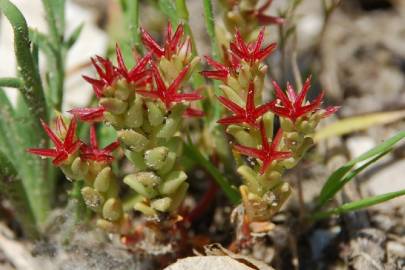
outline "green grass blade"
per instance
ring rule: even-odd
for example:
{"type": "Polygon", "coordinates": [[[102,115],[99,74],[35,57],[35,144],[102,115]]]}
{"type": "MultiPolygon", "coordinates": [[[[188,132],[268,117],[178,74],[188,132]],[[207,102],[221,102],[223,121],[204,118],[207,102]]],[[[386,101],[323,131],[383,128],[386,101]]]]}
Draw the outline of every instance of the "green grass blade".
{"type": "Polygon", "coordinates": [[[366,160],[374,156],[384,152],[391,148],[398,142],[404,138],[405,138],[405,131],[401,131],[401,132],[382,143],[370,150],[365,153],[354,159],[348,163],[352,165],[359,162],[366,160]]]}
{"type": "Polygon", "coordinates": [[[58,50],[64,39],[64,27],[65,29],[64,14],[65,0],[42,0],[42,1],[46,15],[46,17],[48,24],[51,40],[51,42],[58,50]]]}
{"type": "MultiPolygon", "coordinates": [[[[18,106],[20,110],[14,110],[4,92],[0,88],[0,151],[7,155],[9,161],[17,171],[24,187],[34,215],[37,225],[46,219],[50,206],[50,200],[52,193],[52,183],[47,180],[45,173],[47,162],[31,155],[26,152],[26,148],[36,146],[41,139],[34,133],[26,132],[32,126],[30,114],[25,103],[24,106],[18,106]],[[24,118],[21,113],[21,108],[24,108],[24,118]]],[[[24,101],[20,97],[20,102],[24,101]]]]}
{"type": "Polygon", "coordinates": [[[169,18],[174,27],[178,27],[177,26],[179,23],[179,19],[177,14],[176,7],[174,1],[170,0],[159,0],[159,7],[162,12],[169,18]]]}
{"type": "Polygon", "coordinates": [[[212,55],[215,60],[219,60],[219,56],[220,56],[219,52],[219,48],[217,43],[215,31],[215,23],[212,4],[211,0],[204,0],[203,5],[204,3],[204,9],[205,23],[207,30],[207,32],[210,38],[212,55]]]}
{"type": "MultiPolygon", "coordinates": [[[[211,49],[211,53],[214,60],[220,61],[220,54],[215,31],[215,22],[212,3],[211,0],[204,0],[203,3],[204,7],[204,11],[205,23],[208,35],[210,37],[211,49]]],[[[220,118],[222,110],[220,103],[216,101],[211,101],[213,106],[212,122],[215,122],[220,118]]],[[[219,96],[221,93],[218,81],[214,81],[214,91],[216,96],[219,96]]]]}
{"type": "Polygon", "coordinates": [[[334,136],[339,136],[347,134],[366,129],[372,126],[386,124],[394,122],[399,120],[405,118],[405,110],[398,111],[384,112],[365,114],[365,115],[349,117],[344,119],[339,120],[327,126],[316,131],[314,141],[318,142],[324,139],[334,136]]]}
{"type": "Polygon", "coordinates": [[[337,179],[340,179],[337,181],[331,182],[331,184],[327,186],[324,190],[322,190],[319,200],[319,205],[323,205],[333,197],[344,185],[350,181],[361,172],[374,163],[387,154],[392,150],[390,149],[382,153],[371,159],[359,167],[351,171],[347,172],[348,171],[344,170],[341,171],[345,172],[343,176],[337,179]]]}
{"type": "Polygon", "coordinates": [[[229,200],[234,204],[238,204],[240,201],[240,195],[238,191],[222,173],[207,159],[203,156],[195,146],[191,144],[185,144],[185,154],[187,155],[209,172],[214,179],[221,188],[229,200]]]}
{"type": "Polygon", "coordinates": [[[14,212],[25,234],[29,237],[34,238],[38,237],[38,232],[36,228],[36,221],[32,210],[30,206],[30,202],[25,190],[23,183],[12,163],[7,159],[6,154],[0,151],[0,191],[1,195],[8,199],[12,204],[15,210],[14,212]]]}
{"type": "Polygon", "coordinates": [[[360,210],[392,199],[405,195],[405,189],[398,191],[375,196],[373,197],[367,198],[353,202],[348,203],[344,204],[339,207],[323,212],[317,212],[312,215],[310,219],[317,220],[326,218],[332,215],[338,215],[346,213],[360,210]]]}
{"type": "Polygon", "coordinates": [[[318,208],[322,207],[325,203],[329,200],[349,181],[362,170],[377,160],[391,150],[394,145],[405,137],[405,131],[403,131],[370,150],[356,158],[350,161],[335,171],[328,179],[322,189],[318,201],[318,208]],[[355,165],[360,162],[369,160],[368,162],[357,169],[357,173],[347,175],[355,166],[355,165]]]}
{"type": "MultiPolygon", "coordinates": [[[[18,71],[23,81],[24,85],[21,89],[27,104],[33,117],[48,120],[47,111],[43,88],[39,74],[35,67],[33,56],[31,54],[28,28],[25,19],[19,10],[8,0],[0,0],[0,8],[11,24],[14,32],[14,44],[18,71]]],[[[35,131],[43,135],[43,138],[46,138],[45,134],[39,124],[38,122],[35,127],[35,131]]]]}
{"type": "Polygon", "coordinates": [[[77,26],[70,36],[67,39],[65,43],[65,47],[68,49],[69,49],[75,44],[78,39],[79,38],[84,26],[84,23],[82,23],[78,26],[77,26]]]}

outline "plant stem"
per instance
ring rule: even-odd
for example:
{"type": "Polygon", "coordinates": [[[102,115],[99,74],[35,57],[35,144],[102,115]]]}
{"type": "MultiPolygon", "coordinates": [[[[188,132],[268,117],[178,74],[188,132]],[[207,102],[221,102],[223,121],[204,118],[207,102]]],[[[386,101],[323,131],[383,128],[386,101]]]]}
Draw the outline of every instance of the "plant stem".
{"type": "Polygon", "coordinates": [[[23,88],[23,82],[19,78],[7,77],[3,77],[5,78],[0,78],[0,87],[8,87],[20,89],[22,86],[23,88]]]}
{"type": "Polygon", "coordinates": [[[220,55],[215,32],[215,23],[212,4],[211,0],[204,0],[204,10],[205,22],[207,29],[208,34],[210,38],[211,45],[212,55],[215,60],[219,60],[220,55]]]}
{"type": "Polygon", "coordinates": [[[129,26],[129,30],[131,34],[131,39],[132,45],[136,48],[138,52],[142,52],[142,46],[140,41],[139,24],[139,0],[127,0],[126,4],[127,10],[127,21],[129,26]]]}
{"type": "Polygon", "coordinates": [[[49,29],[50,33],[50,38],[52,46],[55,50],[52,50],[53,54],[53,59],[47,59],[49,64],[53,69],[49,70],[49,74],[50,78],[49,80],[52,100],[53,105],[56,110],[60,111],[62,106],[63,100],[63,95],[65,75],[64,71],[65,69],[65,60],[67,52],[64,43],[64,10],[65,0],[42,0],[45,11],[49,29]]]}

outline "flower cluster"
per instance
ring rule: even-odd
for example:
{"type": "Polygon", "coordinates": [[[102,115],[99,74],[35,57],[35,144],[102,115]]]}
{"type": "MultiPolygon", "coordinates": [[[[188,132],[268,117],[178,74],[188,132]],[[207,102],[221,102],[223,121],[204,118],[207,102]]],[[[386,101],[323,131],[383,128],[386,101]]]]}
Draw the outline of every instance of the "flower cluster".
{"type": "Polygon", "coordinates": [[[125,63],[120,48],[116,45],[116,64],[107,59],[97,56],[91,60],[98,77],[82,76],[92,87],[99,104],[93,108],[77,108],[70,111],[73,116],[68,128],[61,117],[56,119],[56,133],[50,129],[46,123],[42,125],[56,147],[52,149],[29,149],[29,153],[53,158],[53,163],[61,168],[68,178],[74,180],[84,180],[86,186],[80,191],[87,206],[99,215],[97,225],[108,231],[123,234],[127,234],[130,223],[130,214],[125,212],[119,197],[119,183],[110,165],[114,158],[111,152],[119,147],[123,149],[126,157],[133,164],[134,172],[124,177],[123,181],[131,192],[127,195],[134,198],[132,208],[145,214],[153,216],[163,213],[175,214],[183,199],[188,188],[186,173],[181,168],[178,159],[182,154],[181,124],[184,116],[201,116],[201,111],[189,108],[190,102],[199,100],[203,97],[196,91],[184,92],[184,86],[200,59],[192,55],[190,37],[185,37],[183,25],[179,25],[174,33],[169,23],[163,47],[159,45],[146,30],[141,29],[142,40],[149,52],[137,59],[134,67],[128,68],[125,63]],[[95,122],[106,122],[116,130],[118,140],[103,148],[99,148],[96,137],[95,122]],[[86,144],[76,137],[77,119],[90,124],[90,143],[86,144]]]}
{"type": "Polygon", "coordinates": [[[312,138],[315,128],[321,119],[330,115],[337,111],[338,107],[320,108],[324,96],[323,92],[314,100],[310,102],[305,99],[309,90],[311,77],[307,79],[301,91],[297,93],[288,82],[286,94],[274,80],[273,83],[275,92],[274,99],[268,102],[262,102],[262,94],[264,90],[264,81],[267,69],[264,60],[274,51],[276,44],[270,44],[263,47],[264,27],[253,42],[245,42],[240,32],[236,30],[234,40],[230,42],[229,50],[224,51],[222,63],[207,57],[207,64],[213,69],[201,72],[205,77],[219,80],[224,95],[218,97],[219,102],[232,114],[217,121],[226,127],[226,132],[233,136],[236,142],[233,148],[235,152],[247,157],[247,163],[241,163],[237,171],[246,182],[240,188],[244,206],[249,221],[266,221],[280,208],[291,192],[290,185],[282,180],[282,176],[285,170],[294,167],[304,153],[313,143],[312,138]],[[268,137],[272,137],[274,125],[273,120],[276,115],[280,118],[281,126],[269,144],[268,137]]]}
{"type": "MultiPolygon", "coordinates": [[[[252,40],[252,34],[257,33],[259,26],[276,25],[284,24],[284,19],[276,16],[271,16],[266,14],[271,5],[273,0],[260,1],[258,0],[222,0],[223,12],[223,19],[226,29],[217,28],[217,31],[225,31],[234,35],[236,28],[240,32],[242,37],[249,40],[252,40]]],[[[226,36],[225,32],[218,35],[221,44],[228,47],[228,41],[222,38],[226,36]]]]}
{"type": "Polygon", "coordinates": [[[55,133],[46,123],[42,122],[44,129],[53,143],[55,148],[47,149],[28,149],[28,152],[45,157],[49,157],[53,158],[53,164],[60,167],[68,179],[76,181],[83,180],[85,185],[81,191],[84,201],[88,207],[100,215],[97,221],[97,224],[109,231],[124,234],[128,233],[130,228],[129,223],[129,216],[123,212],[122,202],[118,196],[119,185],[115,175],[110,165],[114,158],[112,152],[120,146],[118,141],[112,143],[100,150],[97,143],[95,126],[93,124],[90,129],[90,142],[88,145],[76,137],[77,122],[76,117],[72,119],[67,128],[64,119],[59,116],[55,122],[55,133]]]}

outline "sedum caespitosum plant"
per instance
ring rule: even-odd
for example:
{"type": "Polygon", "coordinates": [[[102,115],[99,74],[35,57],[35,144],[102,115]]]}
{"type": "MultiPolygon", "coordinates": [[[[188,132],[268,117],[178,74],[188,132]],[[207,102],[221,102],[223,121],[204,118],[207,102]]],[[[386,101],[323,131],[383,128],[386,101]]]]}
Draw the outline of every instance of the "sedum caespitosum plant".
{"type": "Polygon", "coordinates": [[[246,43],[242,37],[241,33],[237,30],[234,38],[229,45],[230,49],[225,51],[222,63],[206,57],[207,62],[213,69],[201,72],[205,77],[219,80],[223,95],[218,97],[219,101],[227,110],[230,114],[217,122],[226,127],[226,132],[232,136],[233,146],[234,151],[246,157],[243,161],[239,158],[237,171],[245,182],[239,187],[246,216],[248,222],[256,222],[267,221],[279,210],[291,193],[291,186],[282,179],[285,170],[294,167],[309,147],[313,145],[313,137],[315,128],[321,119],[328,116],[336,111],[337,107],[320,108],[323,97],[323,92],[313,101],[306,100],[306,95],[310,87],[310,78],[307,79],[302,89],[297,93],[288,82],[286,94],[276,82],[272,81],[275,91],[274,99],[268,102],[263,102],[263,91],[270,91],[263,86],[268,67],[263,61],[275,50],[276,44],[263,45],[265,30],[263,27],[254,42],[246,43]],[[274,132],[274,120],[277,116],[280,121],[280,127],[274,132]]]}
{"type": "Polygon", "coordinates": [[[128,233],[131,228],[131,219],[129,214],[124,211],[122,199],[119,195],[119,187],[124,186],[133,191],[134,199],[130,208],[139,211],[148,216],[159,217],[164,213],[169,214],[163,216],[174,216],[183,200],[188,188],[187,177],[178,161],[182,153],[181,127],[183,118],[196,113],[188,108],[190,102],[203,98],[198,92],[184,92],[185,85],[200,58],[192,56],[190,39],[184,36],[184,25],[179,25],[174,33],[169,23],[163,46],[158,45],[148,33],[141,28],[142,40],[149,52],[136,60],[135,66],[129,69],[124,62],[120,48],[116,47],[116,65],[107,59],[97,56],[91,60],[98,76],[94,78],[83,76],[86,81],[90,83],[98,100],[99,106],[92,108],[77,108],[69,111],[74,116],[67,128],[61,118],[56,119],[56,134],[43,122],[43,127],[55,145],[54,149],[29,149],[30,153],[53,158],[53,164],[60,167],[68,179],[75,181],[84,180],[85,186],[80,190],[86,206],[98,214],[97,225],[107,231],[123,235],[128,233]],[[134,172],[123,177],[121,185],[110,164],[113,160],[111,152],[119,147],[124,150],[126,158],[132,163],[134,172]],[[117,140],[104,148],[98,149],[94,122],[103,122],[116,130],[117,140]],[[76,138],[75,132],[77,119],[91,124],[89,145],[76,138]]]}

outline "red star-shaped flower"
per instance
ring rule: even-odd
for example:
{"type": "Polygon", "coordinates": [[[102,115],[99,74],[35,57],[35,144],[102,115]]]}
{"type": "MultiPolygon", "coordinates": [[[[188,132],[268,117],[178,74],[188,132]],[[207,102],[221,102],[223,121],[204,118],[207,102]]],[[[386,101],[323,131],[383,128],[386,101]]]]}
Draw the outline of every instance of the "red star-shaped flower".
{"type": "Polygon", "coordinates": [[[169,21],[168,25],[165,39],[163,48],[153,39],[151,35],[142,28],[140,28],[142,40],[145,46],[150,50],[158,57],[165,57],[170,59],[172,55],[176,54],[183,50],[187,53],[187,52],[191,51],[191,42],[188,37],[183,43],[182,41],[184,33],[184,25],[180,23],[173,35],[172,32],[172,27],[169,21]]]}
{"type": "Polygon", "coordinates": [[[250,14],[249,15],[257,19],[260,25],[282,24],[286,21],[283,18],[279,17],[266,15],[264,14],[267,8],[268,9],[272,3],[273,0],[267,0],[261,7],[250,12],[249,11],[250,14]]]}
{"type": "Polygon", "coordinates": [[[138,87],[142,87],[151,82],[151,75],[150,70],[146,68],[152,56],[152,53],[148,53],[143,57],[138,60],[136,65],[132,69],[128,70],[123,59],[122,53],[120,48],[118,44],[116,46],[116,54],[118,67],[117,68],[118,72],[125,78],[128,83],[134,84],[138,87]]]}
{"type": "Polygon", "coordinates": [[[226,98],[222,96],[218,97],[219,101],[228,109],[234,113],[234,115],[218,120],[218,123],[226,125],[235,124],[245,123],[254,127],[257,127],[257,120],[265,113],[274,107],[275,101],[269,102],[258,107],[256,107],[254,102],[255,96],[255,90],[254,83],[250,80],[247,96],[245,108],[240,107],[239,105],[226,98]]]}
{"type": "MultiPolygon", "coordinates": [[[[322,102],[324,96],[324,92],[321,92],[317,98],[313,101],[306,105],[303,105],[305,98],[310,87],[311,77],[308,77],[299,93],[296,93],[291,84],[287,83],[287,94],[284,93],[276,82],[272,81],[273,85],[275,89],[275,95],[277,100],[281,104],[276,104],[271,110],[276,114],[280,116],[288,118],[293,121],[295,121],[300,117],[318,110],[322,102]]],[[[329,107],[326,112],[326,117],[333,113],[337,111],[338,107],[329,107]]]]}
{"type": "Polygon", "coordinates": [[[206,61],[208,65],[215,69],[215,70],[204,71],[200,72],[204,77],[213,79],[222,80],[226,80],[230,74],[232,75],[236,75],[239,69],[240,65],[240,60],[233,55],[229,55],[228,51],[224,50],[224,64],[218,62],[207,56],[205,56],[206,61]]]}
{"type": "Polygon", "coordinates": [[[80,152],[81,150],[80,157],[84,160],[88,160],[100,162],[108,162],[106,163],[112,162],[114,158],[111,154],[120,144],[118,141],[116,141],[101,149],[98,148],[98,144],[96,136],[96,130],[94,125],[93,124],[90,128],[90,145],[84,144],[80,147],[80,152]]]}
{"type": "Polygon", "coordinates": [[[104,89],[109,86],[113,85],[114,82],[122,76],[118,71],[116,67],[107,59],[103,58],[99,56],[94,57],[96,58],[91,58],[92,63],[98,74],[99,79],[90,78],[90,77],[83,75],[83,78],[92,85],[94,91],[97,97],[102,97],[104,89]]]}
{"type": "Polygon", "coordinates": [[[260,131],[261,135],[262,145],[261,149],[252,148],[240,145],[235,145],[234,148],[236,151],[242,154],[253,157],[262,161],[262,165],[260,170],[260,174],[263,174],[273,161],[278,160],[282,160],[288,158],[292,156],[292,152],[280,151],[276,151],[282,137],[282,131],[283,130],[279,129],[270,146],[267,138],[265,128],[262,120],[260,123],[260,131]]]}
{"type": "Polygon", "coordinates": [[[93,108],[75,108],[69,111],[74,117],[79,119],[84,122],[99,122],[103,120],[104,112],[105,112],[105,108],[101,106],[93,108]]]}
{"type": "Polygon", "coordinates": [[[138,60],[137,64],[130,70],[128,70],[124,62],[121,51],[118,45],[116,47],[116,52],[118,67],[114,66],[111,61],[102,57],[98,56],[91,58],[94,67],[98,75],[99,79],[95,79],[84,75],[83,78],[93,86],[93,89],[97,97],[102,97],[104,91],[107,87],[111,86],[118,80],[124,78],[129,83],[133,84],[137,86],[144,86],[149,83],[151,79],[149,70],[146,67],[151,57],[150,53],[146,55],[142,58],[138,60]]]}
{"type": "Polygon", "coordinates": [[[59,136],[54,133],[45,122],[41,120],[41,123],[45,131],[56,147],[51,149],[46,149],[30,148],[27,150],[29,153],[45,157],[49,157],[53,158],[53,164],[57,166],[61,165],[65,161],[73,154],[78,151],[82,143],[80,140],[75,139],[77,124],[76,120],[73,118],[70,123],[68,128],[66,130],[66,125],[61,117],[56,118],[56,126],[59,136]],[[65,134],[64,138],[61,138],[62,134],[65,134]]]}
{"type": "Polygon", "coordinates": [[[186,101],[193,101],[201,99],[203,97],[199,93],[195,92],[191,93],[179,93],[177,92],[189,70],[190,66],[188,65],[181,71],[175,80],[171,83],[169,87],[166,87],[164,80],[162,78],[158,68],[155,64],[152,64],[152,70],[153,76],[155,83],[155,89],[150,91],[145,90],[141,90],[137,91],[138,94],[154,99],[158,99],[162,101],[165,105],[167,109],[170,109],[173,103],[178,103],[186,101]]]}
{"type": "Polygon", "coordinates": [[[249,43],[245,43],[239,31],[240,30],[236,30],[235,38],[230,44],[230,49],[232,53],[241,59],[251,64],[257,61],[261,61],[267,57],[273,52],[276,47],[276,43],[272,43],[262,49],[262,45],[264,37],[265,28],[262,28],[257,37],[256,41],[249,43]]]}

